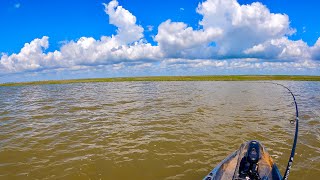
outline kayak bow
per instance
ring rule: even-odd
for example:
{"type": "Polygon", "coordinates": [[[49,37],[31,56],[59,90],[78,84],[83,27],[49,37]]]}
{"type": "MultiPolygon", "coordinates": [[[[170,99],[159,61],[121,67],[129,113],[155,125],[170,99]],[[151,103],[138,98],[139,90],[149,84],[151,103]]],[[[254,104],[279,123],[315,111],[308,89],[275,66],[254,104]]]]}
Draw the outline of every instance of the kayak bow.
{"type": "Polygon", "coordinates": [[[282,178],[278,169],[276,165],[268,153],[262,145],[257,141],[249,141],[249,142],[242,144],[239,149],[230,155],[226,158],[203,179],[206,180],[215,180],[219,179],[234,180],[259,179],[264,180],[278,180],[282,178]]]}
{"type": "Polygon", "coordinates": [[[299,121],[299,117],[298,108],[295,97],[291,90],[287,87],[281,84],[270,82],[273,84],[281,86],[288,90],[292,97],[295,105],[296,116],[294,120],[289,121],[292,123],[296,123],[294,139],[292,148],[291,152],[285,173],[283,179],[280,173],[278,168],[268,153],[262,145],[262,144],[257,141],[250,141],[241,145],[239,149],[230,155],[226,158],[213,169],[203,180],[219,180],[223,179],[230,180],[275,180],[287,180],[289,175],[295,153],[296,146],[297,142],[299,121]]]}

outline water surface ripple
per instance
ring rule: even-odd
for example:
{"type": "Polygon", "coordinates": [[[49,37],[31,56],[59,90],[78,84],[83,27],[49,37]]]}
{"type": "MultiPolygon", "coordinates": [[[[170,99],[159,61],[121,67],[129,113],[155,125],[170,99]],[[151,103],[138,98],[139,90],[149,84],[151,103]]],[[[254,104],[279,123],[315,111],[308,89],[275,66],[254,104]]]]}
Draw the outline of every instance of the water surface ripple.
{"type": "MultiPolygon", "coordinates": [[[[261,141],[267,148],[282,172],[284,171],[290,152],[295,127],[288,122],[294,118],[294,108],[290,94],[280,86],[253,82],[117,82],[115,83],[83,83],[63,85],[52,85],[9,87],[0,87],[0,179],[147,179],[201,179],[219,162],[239,147],[241,143],[254,139],[261,141]]],[[[320,82],[288,82],[284,81],[280,83],[288,86],[296,94],[301,116],[297,153],[289,179],[316,179],[320,177],[320,82]]]]}

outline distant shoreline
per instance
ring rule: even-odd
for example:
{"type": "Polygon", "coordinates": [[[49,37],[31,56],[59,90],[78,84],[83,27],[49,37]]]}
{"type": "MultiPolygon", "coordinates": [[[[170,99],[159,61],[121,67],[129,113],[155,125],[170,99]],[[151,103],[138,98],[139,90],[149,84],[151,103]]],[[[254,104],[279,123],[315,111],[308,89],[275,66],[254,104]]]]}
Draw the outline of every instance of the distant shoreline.
{"type": "Polygon", "coordinates": [[[273,80],[296,81],[320,81],[320,76],[301,76],[295,75],[297,76],[283,75],[226,75],[220,76],[216,75],[208,76],[159,76],[137,77],[127,77],[105,78],[79,79],[61,80],[38,81],[28,82],[6,83],[0,84],[0,86],[15,86],[34,85],[38,85],[61,84],[82,83],[101,82],[120,82],[143,81],[269,81],[273,80]]]}

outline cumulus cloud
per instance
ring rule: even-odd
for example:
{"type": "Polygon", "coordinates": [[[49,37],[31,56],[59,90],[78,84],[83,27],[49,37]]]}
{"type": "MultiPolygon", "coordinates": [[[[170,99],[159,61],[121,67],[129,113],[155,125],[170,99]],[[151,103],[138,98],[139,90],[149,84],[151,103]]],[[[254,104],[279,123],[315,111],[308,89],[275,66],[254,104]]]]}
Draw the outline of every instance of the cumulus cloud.
{"type": "Polygon", "coordinates": [[[257,2],[247,5],[241,5],[235,0],[208,0],[198,5],[197,12],[204,16],[200,23],[205,29],[214,27],[223,29],[223,34],[215,41],[219,47],[219,54],[230,56],[234,54],[237,55],[241,54],[243,50],[271,39],[275,39],[283,37],[283,36],[292,34],[294,30],[290,28],[289,23],[290,24],[288,16],[284,14],[278,14],[270,13],[269,9],[261,3],[257,2]]]}
{"type": "Polygon", "coordinates": [[[297,59],[309,59],[310,57],[310,52],[309,48],[307,44],[301,40],[295,41],[290,40],[286,37],[281,37],[283,38],[269,40],[261,44],[256,45],[251,48],[245,50],[244,53],[248,55],[252,55],[254,57],[275,60],[273,59],[284,60],[291,60],[293,61],[297,59]]]}
{"type": "Polygon", "coordinates": [[[9,56],[7,54],[3,54],[1,58],[1,65],[2,69],[11,72],[17,72],[25,70],[33,70],[38,69],[45,65],[46,63],[45,59],[46,55],[46,54],[43,53],[43,50],[47,49],[49,45],[47,36],[42,37],[44,38],[39,39],[35,39],[29,43],[25,43],[24,47],[21,49],[20,53],[16,54],[13,54],[9,56]]]}
{"type": "Polygon", "coordinates": [[[144,29],[140,26],[136,24],[136,17],[132,15],[129,11],[118,5],[118,1],[114,0],[108,4],[104,4],[106,14],[108,14],[110,23],[117,27],[117,34],[110,37],[106,36],[102,36],[101,39],[97,40],[91,37],[82,37],[75,41],[66,42],[60,49],[59,51],[44,53],[44,50],[48,48],[49,44],[47,35],[40,39],[36,39],[27,44],[22,48],[20,53],[10,55],[4,54],[1,56],[0,67],[2,73],[17,72],[46,69],[59,68],[70,68],[82,66],[92,66],[113,64],[136,61],[154,61],[161,56],[159,49],[159,47],[153,46],[143,40],[143,33],[144,29]]]}
{"type": "Polygon", "coordinates": [[[314,60],[320,60],[320,38],[318,38],[318,39],[314,46],[312,47],[311,48],[311,55],[314,60]]]}
{"type": "MultiPolygon", "coordinates": [[[[109,36],[103,36],[99,39],[88,37],[81,37],[75,41],[64,42],[60,49],[52,52],[46,52],[49,45],[49,38],[46,36],[32,40],[30,43],[26,43],[19,53],[1,55],[0,64],[0,74],[33,71],[59,70],[63,69],[76,70],[92,69],[103,66],[110,68],[114,71],[125,69],[129,70],[175,68],[185,68],[204,69],[208,68],[233,69],[281,69],[292,68],[296,69],[319,68],[320,56],[320,37],[313,47],[309,47],[303,40],[294,41],[289,38],[296,30],[291,27],[289,18],[286,14],[272,13],[264,4],[257,2],[241,6],[236,0],[207,0],[198,4],[196,10],[202,17],[199,23],[199,27],[195,29],[184,22],[173,22],[169,19],[161,23],[157,28],[158,32],[153,39],[154,43],[147,42],[144,36],[144,28],[137,23],[137,18],[130,12],[119,4],[117,0],[112,0],[107,4],[103,3],[104,11],[108,15],[110,24],[116,26],[116,34],[109,36]]],[[[146,31],[153,31],[154,27],[149,25],[146,31]]]]}
{"type": "Polygon", "coordinates": [[[119,44],[116,38],[103,36],[100,40],[96,40],[93,38],[88,38],[84,37],[80,38],[77,42],[70,42],[61,47],[60,53],[65,57],[62,59],[69,60],[72,64],[68,64],[70,67],[74,64],[90,65],[105,64],[112,64],[121,62],[132,61],[138,61],[142,59],[147,60],[156,60],[160,53],[157,47],[152,46],[150,43],[145,43],[143,40],[137,41],[129,45],[125,44],[119,44]]]}
{"type": "Polygon", "coordinates": [[[204,30],[195,30],[194,31],[192,27],[188,27],[185,23],[181,22],[171,22],[171,20],[168,20],[159,25],[158,29],[158,33],[155,37],[155,41],[157,41],[159,46],[164,53],[168,56],[178,57],[183,56],[206,56],[204,52],[209,43],[214,41],[216,37],[220,36],[222,34],[222,30],[218,28],[208,28],[204,30]],[[198,52],[199,48],[203,50],[201,54],[198,52]]]}
{"type": "Polygon", "coordinates": [[[124,44],[131,43],[137,41],[143,37],[143,33],[144,29],[140,26],[136,24],[136,17],[129,12],[129,11],[125,9],[121,6],[119,6],[118,1],[114,0],[113,0],[108,4],[102,3],[105,7],[105,11],[109,16],[109,23],[114,25],[119,28],[117,30],[117,34],[114,38],[124,44]]]}
{"type": "Polygon", "coordinates": [[[241,6],[236,0],[208,0],[199,4],[196,11],[203,16],[199,24],[204,28],[196,31],[182,22],[172,22],[168,20],[162,23],[158,28],[158,33],[155,38],[160,48],[167,58],[189,58],[193,59],[202,58],[222,59],[245,58],[259,58],[274,61],[295,61],[298,59],[306,59],[310,58],[310,49],[308,45],[301,40],[295,41],[287,39],[291,35],[297,30],[290,27],[289,17],[285,14],[279,14],[271,13],[266,6],[258,2],[241,6]],[[214,46],[210,46],[213,42],[214,46]]]}

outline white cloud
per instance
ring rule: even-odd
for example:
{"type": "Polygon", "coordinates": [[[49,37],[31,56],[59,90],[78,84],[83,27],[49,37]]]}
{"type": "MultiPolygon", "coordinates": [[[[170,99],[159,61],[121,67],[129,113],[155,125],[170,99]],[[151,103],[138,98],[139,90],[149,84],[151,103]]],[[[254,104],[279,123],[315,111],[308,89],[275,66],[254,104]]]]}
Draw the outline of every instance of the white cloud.
{"type": "Polygon", "coordinates": [[[156,61],[161,55],[159,48],[148,43],[143,40],[143,28],[136,24],[136,17],[132,15],[129,11],[118,5],[117,1],[113,0],[108,4],[104,4],[105,8],[105,12],[109,15],[109,22],[117,27],[117,34],[110,37],[102,36],[100,40],[97,40],[91,37],[82,37],[75,41],[65,42],[59,51],[44,53],[43,50],[47,49],[49,45],[48,38],[46,35],[41,39],[36,39],[31,42],[25,44],[20,53],[11,55],[3,54],[1,58],[0,67],[3,73],[46,69],[57,68],[71,68],[81,66],[92,66],[114,64],[125,62],[144,61],[156,61]]]}
{"type": "Polygon", "coordinates": [[[307,44],[301,40],[295,41],[290,40],[286,37],[281,37],[283,38],[269,40],[261,44],[259,44],[245,50],[244,53],[248,55],[253,55],[251,56],[255,57],[274,60],[274,59],[287,60],[306,59],[310,59],[310,52],[309,48],[307,44]]]}
{"type": "Polygon", "coordinates": [[[214,27],[223,29],[224,33],[216,42],[219,47],[219,54],[228,56],[233,55],[238,55],[242,53],[242,51],[253,46],[264,42],[271,39],[275,39],[283,37],[285,35],[289,35],[294,32],[289,25],[290,24],[288,16],[284,14],[278,14],[270,13],[269,9],[262,4],[257,2],[246,5],[241,5],[235,0],[208,0],[198,5],[197,12],[204,16],[200,23],[205,29],[214,27]]]}
{"type": "Polygon", "coordinates": [[[115,36],[116,40],[120,41],[120,43],[131,43],[137,41],[143,37],[143,33],[144,29],[140,26],[136,24],[136,17],[133,15],[127,10],[120,6],[116,0],[112,0],[109,4],[102,3],[105,7],[105,11],[109,16],[109,23],[114,25],[118,27],[117,31],[117,35],[115,36]]]}
{"type": "Polygon", "coordinates": [[[318,38],[318,39],[314,46],[312,47],[311,48],[311,55],[314,60],[320,60],[320,38],[318,38]]]}
{"type": "Polygon", "coordinates": [[[235,73],[244,72],[249,72],[254,73],[265,72],[280,73],[286,72],[297,73],[302,72],[306,70],[311,70],[319,68],[319,64],[313,61],[309,60],[300,60],[293,62],[265,62],[260,59],[254,58],[229,59],[225,60],[209,59],[197,59],[193,60],[180,58],[176,58],[172,59],[166,59],[161,62],[161,69],[168,69],[172,70],[173,69],[177,70],[186,69],[192,71],[203,71],[212,73],[218,71],[216,70],[221,70],[235,73]]]}
{"type": "Polygon", "coordinates": [[[158,29],[158,33],[155,37],[155,41],[157,41],[160,48],[167,56],[178,57],[191,56],[204,57],[209,55],[205,53],[207,47],[209,43],[214,41],[216,37],[220,36],[222,34],[222,30],[218,28],[208,28],[205,30],[195,30],[194,31],[192,27],[188,27],[185,23],[181,22],[171,22],[171,20],[168,20],[159,25],[158,29]],[[202,50],[204,51],[200,54],[198,50],[202,50]]]}
{"type": "Polygon", "coordinates": [[[45,58],[46,54],[43,53],[43,50],[48,48],[49,45],[47,36],[42,37],[44,38],[39,39],[35,39],[29,43],[25,43],[24,47],[21,49],[20,53],[16,54],[13,54],[9,56],[7,54],[3,54],[1,58],[1,69],[6,72],[18,72],[26,70],[31,70],[40,69],[41,67],[46,65],[46,62],[45,58]]]}
{"type": "Polygon", "coordinates": [[[154,26],[150,25],[148,25],[147,28],[147,30],[151,32],[152,31],[153,31],[154,26]]]}
{"type": "Polygon", "coordinates": [[[182,22],[172,22],[168,20],[162,23],[158,28],[158,33],[155,37],[155,41],[157,41],[160,48],[167,57],[186,58],[215,58],[250,57],[271,58],[287,60],[292,59],[309,57],[308,46],[302,41],[296,41],[288,40],[287,36],[295,32],[290,26],[289,16],[282,14],[277,14],[271,13],[267,7],[260,3],[254,3],[246,5],[241,5],[235,0],[208,0],[198,5],[197,12],[204,16],[200,23],[204,29],[196,30],[182,22]],[[213,42],[215,46],[209,46],[213,42]]]}
{"type": "MultiPolygon", "coordinates": [[[[264,70],[273,69],[277,70],[319,68],[320,56],[320,37],[314,46],[310,47],[302,40],[294,41],[287,38],[296,31],[290,27],[289,17],[284,14],[271,13],[267,7],[260,3],[254,3],[246,5],[241,5],[235,0],[208,0],[199,4],[196,10],[203,17],[199,23],[199,29],[195,29],[182,22],[173,22],[169,20],[161,23],[158,28],[158,32],[154,38],[157,45],[153,45],[144,39],[144,30],[141,25],[137,25],[137,19],[133,14],[121,6],[114,0],[104,5],[105,11],[109,18],[109,23],[117,27],[116,34],[109,36],[102,36],[99,40],[91,37],[81,37],[75,41],[64,42],[60,49],[52,52],[45,52],[49,45],[47,36],[26,43],[18,54],[2,54],[0,61],[0,74],[29,71],[66,70],[66,69],[79,71],[87,69],[92,70],[101,66],[110,68],[110,72],[126,70],[127,75],[132,71],[155,69],[171,68],[217,69],[260,69],[264,70]]],[[[148,31],[153,31],[154,26],[146,26],[148,31]]]]}
{"type": "Polygon", "coordinates": [[[201,68],[216,67],[214,68],[221,67],[227,67],[228,65],[228,64],[227,60],[221,60],[203,59],[192,59],[194,60],[179,58],[168,58],[170,59],[165,59],[161,64],[162,67],[181,68],[198,68],[203,69],[201,68]]]}

